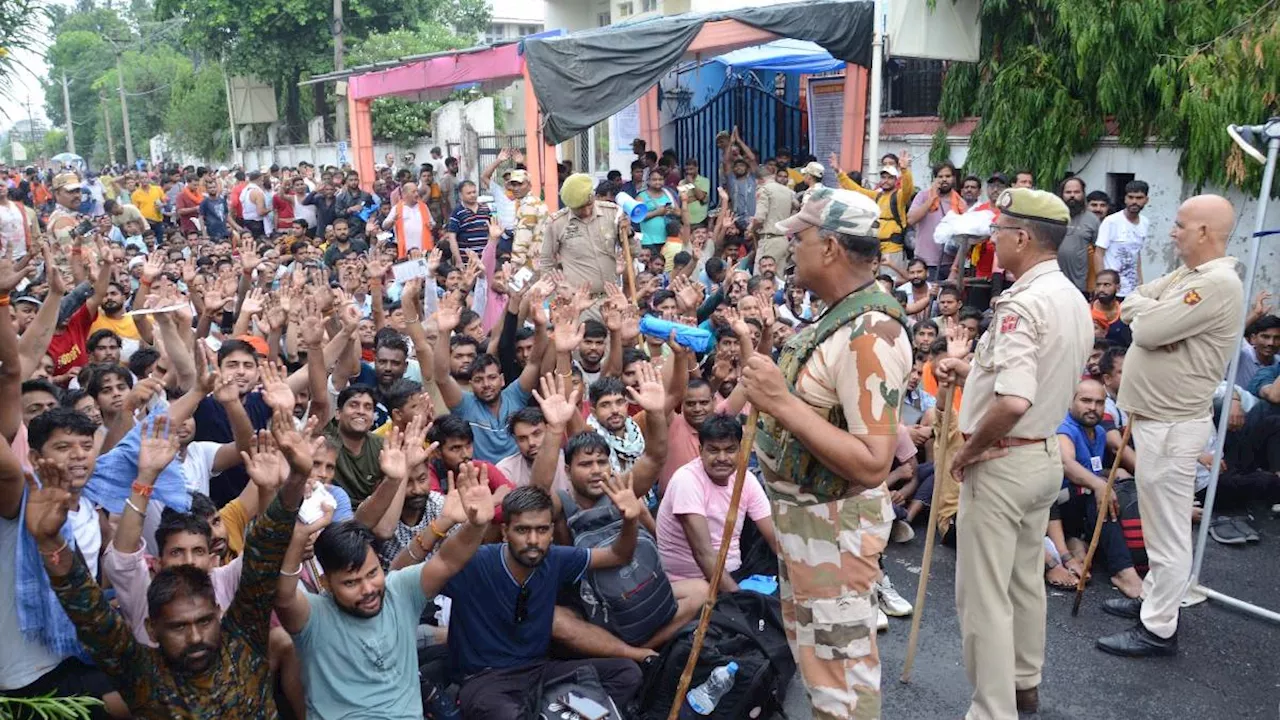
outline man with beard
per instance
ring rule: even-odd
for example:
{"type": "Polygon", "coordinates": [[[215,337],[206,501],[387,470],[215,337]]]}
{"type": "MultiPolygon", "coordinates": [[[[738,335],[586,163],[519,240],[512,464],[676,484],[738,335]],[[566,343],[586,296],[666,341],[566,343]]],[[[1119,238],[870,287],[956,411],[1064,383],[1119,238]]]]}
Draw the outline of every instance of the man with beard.
{"type": "MultiPolygon", "coordinates": [[[[904,149],[899,156],[886,155],[879,176],[879,183],[873,188],[869,189],[854,181],[845,174],[837,170],[837,179],[841,188],[859,193],[874,200],[880,209],[877,234],[880,242],[883,263],[902,268],[905,260],[905,236],[908,225],[909,212],[915,187],[910,167],[911,155],[904,149]]],[[[937,256],[930,268],[930,277],[936,277],[937,256]]]]}
{"type": "MultiPolygon", "coordinates": [[[[706,419],[700,430],[701,447],[696,458],[681,466],[669,480],[657,518],[657,537],[664,570],[673,584],[692,579],[711,580],[718,550],[724,539],[723,535],[743,432],[741,421],[726,415],[713,415],[706,419]]],[[[750,517],[766,542],[776,554],[778,548],[769,503],[762,484],[748,472],[730,543],[730,550],[719,587],[721,592],[735,592],[739,588],[732,575],[741,565],[739,541],[745,517],[750,517]]]]}
{"type": "MultiPolygon", "coordinates": [[[[428,464],[430,492],[444,494],[451,486],[450,477],[466,464],[476,465],[484,470],[495,503],[499,504],[513,486],[507,476],[492,463],[475,459],[475,437],[471,424],[455,415],[446,415],[434,422],[427,438],[438,447],[438,452],[428,464]]],[[[500,522],[502,518],[500,509],[497,518],[500,522]]]]}
{"type": "MultiPolygon", "coordinates": [[[[409,347],[404,337],[398,333],[388,330],[377,335],[374,354],[374,366],[378,395],[384,398],[396,383],[403,379],[408,368],[409,347]]],[[[384,402],[377,402],[375,410],[374,427],[379,428],[390,419],[390,411],[384,402]]]]}
{"type": "Polygon", "coordinates": [[[616,472],[627,472],[653,446],[661,448],[661,454],[665,458],[667,442],[666,392],[651,365],[646,362],[637,365],[637,381],[634,387],[629,387],[616,377],[605,377],[588,387],[592,414],[587,419],[588,427],[605,439],[610,449],[610,462],[616,472]],[[646,412],[649,435],[647,442],[637,423],[628,415],[628,397],[633,397],[646,412]]]}
{"type": "Polygon", "coordinates": [[[967,207],[971,208],[978,204],[982,198],[982,182],[981,178],[975,175],[968,175],[962,181],[959,192],[967,207]]]}
{"type": "Polygon", "coordinates": [[[1069,493],[1067,501],[1058,501],[1054,508],[1063,525],[1063,531],[1076,557],[1085,553],[1085,543],[1092,535],[1099,512],[1106,513],[1097,550],[1110,575],[1112,585],[1129,598],[1138,598],[1142,591],[1142,581],[1133,566],[1133,561],[1119,524],[1119,505],[1113,492],[1106,507],[1101,506],[1107,471],[1104,462],[1107,444],[1107,432],[1101,425],[1107,398],[1107,390],[1097,380],[1085,379],[1077,385],[1069,412],[1056,431],[1065,475],[1063,489],[1069,493]]]}
{"type": "Polygon", "coordinates": [[[1116,270],[1120,276],[1120,285],[1116,295],[1122,300],[1143,283],[1141,254],[1149,237],[1150,229],[1149,218],[1140,214],[1149,201],[1149,187],[1146,182],[1135,180],[1125,185],[1124,211],[1109,216],[1100,222],[1095,245],[1097,249],[1094,255],[1095,274],[1103,269],[1116,270]]]}
{"type": "Polygon", "coordinates": [[[442,592],[453,600],[449,634],[450,665],[462,679],[458,703],[464,717],[511,720],[524,717],[529,688],[539,687],[543,680],[561,677],[584,665],[592,667],[617,707],[627,707],[642,683],[641,671],[632,660],[622,659],[549,660],[548,653],[556,617],[556,599],[562,588],[578,583],[588,570],[614,568],[629,564],[636,545],[639,520],[644,508],[631,487],[630,476],[618,477],[605,472],[604,478],[591,482],[599,494],[606,494],[615,503],[623,520],[618,538],[608,547],[590,549],[552,544],[554,521],[552,497],[541,487],[527,486],[512,491],[503,501],[505,543],[482,546],[470,563],[448,583],[442,592]]]}
{"type": "MultiPolygon", "coordinates": [[[[1214,431],[1212,397],[1238,344],[1238,329],[1244,324],[1245,300],[1238,272],[1240,262],[1226,254],[1236,212],[1230,201],[1218,195],[1201,195],[1188,199],[1179,208],[1170,235],[1182,266],[1151,283],[1134,288],[1121,306],[1122,318],[1133,332],[1118,399],[1120,407],[1130,418],[1136,455],[1135,475],[1151,569],[1144,579],[1142,599],[1111,599],[1104,604],[1105,612],[1138,622],[1127,631],[1100,639],[1097,644],[1103,652],[1130,657],[1176,655],[1180,605],[1192,567],[1191,527],[1197,459],[1214,431]]],[[[1140,188],[1131,183],[1126,189],[1127,201],[1134,200],[1140,188]]]]}
{"type": "Polygon", "coordinates": [[[61,605],[98,668],[111,677],[135,717],[172,717],[181,714],[232,719],[277,716],[267,656],[272,597],[311,464],[309,447],[282,412],[273,421],[273,435],[289,465],[289,475],[272,506],[253,527],[235,600],[221,618],[207,571],[183,564],[158,572],[148,591],[148,632],[159,648],[149,649],[134,640],[121,616],[110,606],[87,565],[87,554],[70,548],[63,530],[76,490],[77,475],[86,469],[34,451],[37,433],[32,432],[33,457],[44,485],[31,484],[26,501],[25,522],[61,605]]]}
{"type": "Polygon", "coordinates": [[[609,331],[605,324],[597,320],[588,318],[582,321],[583,335],[577,349],[577,363],[582,370],[584,381],[589,385],[599,379],[604,369],[603,363],[608,345],[609,331]]]}
{"type": "Polygon", "coordinates": [[[112,280],[108,285],[99,308],[99,314],[90,327],[90,333],[96,333],[102,330],[108,330],[114,333],[120,341],[120,357],[127,360],[141,345],[154,345],[153,326],[146,315],[134,316],[125,313],[125,301],[129,296],[124,286],[112,280]]]}
{"type": "Polygon", "coordinates": [[[342,191],[337,193],[335,200],[335,211],[336,217],[347,218],[351,237],[363,240],[365,235],[365,220],[361,218],[361,213],[370,206],[374,204],[374,197],[361,189],[359,176],[356,172],[352,171],[346,175],[342,191]]]}
{"type": "Polygon", "coordinates": [[[1111,201],[1109,196],[1103,191],[1096,190],[1089,193],[1086,198],[1088,211],[1096,216],[1100,222],[1111,214],[1111,201]]]}
{"type": "MultiPolygon", "coordinates": [[[[515,442],[507,431],[507,423],[510,417],[528,404],[540,373],[540,362],[528,361],[518,378],[507,385],[498,359],[488,354],[480,355],[471,365],[471,392],[465,392],[454,378],[450,365],[450,334],[460,325],[462,310],[455,296],[450,295],[440,301],[436,319],[439,334],[434,361],[439,390],[450,412],[468,422],[476,431],[476,457],[492,464],[518,451],[515,442]]],[[[547,341],[545,312],[536,311],[531,314],[536,327],[534,347],[529,357],[542,359],[547,341]]]]}
{"type": "Polygon", "coordinates": [[[435,221],[426,202],[422,201],[416,183],[407,182],[399,187],[399,201],[395,203],[381,225],[384,230],[393,230],[397,249],[397,259],[404,260],[411,253],[425,254],[434,249],[435,245],[432,229],[435,225],[435,221]]]}
{"type": "Polygon", "coordinates": [[[918,194],[912,202],[906,217],[907,225],[916,228],[915,248],[916,256],[924,260],[929,266],[933,277],[944,281],[950,269],[950,258],[944,259],[943,247],[935,240],[934,233],[942,219],[948,213],[962,214],[966,208],[965,202],[954,189],[955,167],[949,160],[932,167],[934,181],[929,189],[918,194]]]}
{"type": "MultiPolygon", "coordinates": [[[[518,452],[506,457],[495,465],[517,488],[530,484],[546,431],[555,430],[556,424],[552,423],[550,427],[543,410],[538,407],[529,406],[512,415],[508,423],[508,428],[517,445],[518,452]]],[[[553,491],[568,489],[570,483],[562,460],[557,467],[551,487],[553,491]]],[[[564,432],[564,424],[569,422],[569,417],[560,422],[559,432],[564,432]]],[[[545,404],[535,392],[534,396],[541,406],[545,404]]]]}
{"type": "Polygon", "coordinates": [[[896,288],[907,294],[906,312],[914,324],[929,319],[932,306],[938,290],[938,286],[928,282],[928,266],[922,258],[913,258],[908,264],[906,269],[908,282],[896,288]]]}
{"type": "MultiPolygon", "coordinates": [[[[440,540],[456,525],[462,526],[431,559],[419,566],[385,572],[374,549],[374,533],[357,521],[342,522],[323,528],[315,542],[315,557],[323,571],[321,582],[326,594],[299,591],[296,578],[301,572],[305,537],[295,533],[284,563],[274,605],[283,626],[293,637],[302,662],[308,717],[327,719],[361,715],[398,720],[423,717],[416,640],[418,621],[429,601],[473,558],[493,517],[493,501],[482,469],[469,465],[460,467],[444,513],[432,524],[433,542],[440,540]]],[[[388,477],[405,477],[408,461],[403,449],[388,447],[384,454],[388,477]]]]}
{"type": "Polygon", "coordinates": [[[1117,294],[1120,282],[1120,274],[1113,270],[1102,270],[1096,274],[1091,313],[1095,323],[1105,324],[1109,334],[1111,326],[1124,323],[1120,315],[1120,303],[1117,298],[1117,294]]]}
{"type": "Polygon", "coordinates": [[[1087,211],[1085,198],[1087,189],[1084,181],[1075,175],[1062,182],[1059,195],[1067,206],[1071,216],[1067,233],[1059,250],[1059,264],[1064,274],[1083,292],[1087,292],[1089,281],[1094,274],[1090,272],[1094,247],[1100,223],[1094,214],[1087,211]]]}
{"type": "Polygon", "coordinates": [[[359,255],[367,252],[369,248],[366,242],[361,238],[353,236],[352,226],[359,223],[344,217],[337,217],[331,224],[334,230],[334,240],[326,250],[323,258],[326,265],[332,268],[336,267],[340,259],[354,255],[359,255]]]}

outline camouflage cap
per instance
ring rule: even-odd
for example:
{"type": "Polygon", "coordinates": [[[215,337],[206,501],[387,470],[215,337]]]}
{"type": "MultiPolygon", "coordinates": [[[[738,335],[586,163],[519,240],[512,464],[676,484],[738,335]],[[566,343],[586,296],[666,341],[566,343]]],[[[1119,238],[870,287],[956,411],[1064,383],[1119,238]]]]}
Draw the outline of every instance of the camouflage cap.
{"type": "Polygon", "coordinates": [[[73,172],[57,174],[52,183],[52,189],[55,191],[60,189],[64,189],[70,191],[78,191],[80,188],[80,180],[77,174],[73,172]]]}
{"type": "Polygon", "coordinates": [[[1056,195],[1049,192],[1025,188],[1011,188],[1003,191],[997,199],[996,204],[1001,213],[1012,217],[1064,225],[1068,225],[1071,215],[1063,200],[1056,195]]]}
{"type": "Polygon", "coordinates": [[[815,227],[856,236],[876,237],[878,231],[879,207],[875,201],[864,195],[852,191],[816,186],[808,195],[799,212],[777,224],[777,229],[784,234],[798,233],[809,227],[815,227]]]}

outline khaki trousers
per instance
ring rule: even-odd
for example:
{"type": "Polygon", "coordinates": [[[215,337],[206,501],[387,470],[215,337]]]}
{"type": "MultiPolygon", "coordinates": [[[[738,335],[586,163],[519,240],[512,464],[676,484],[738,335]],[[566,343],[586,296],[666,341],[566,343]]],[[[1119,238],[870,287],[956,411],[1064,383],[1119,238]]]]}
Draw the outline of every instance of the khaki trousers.
{"type": "Polygon", "coordinates": [[[1016,720],[1015,689],[1027,689],[1040,685],[1045,646],[1046,603],[1043,576],[1043,542],[1049,519],[1049,511],[1062,485],[1063,469],[1055,436],[1043,442],[1011,448],[1005,456],[977,464],[966,470],[961,488],[957,530],[956,594],[966,674],[974,688],[967,720],[1016,720]]]}
{"type": "Polygon", "coordinates": [[[765,256],[772,257],[776,263],[776,272],[780,277],[786,269],[789,257],[789,241],[785,235],[771,235],[762,233],[759,238],[756,254],[756,264],[753,270],[753,274],[760,274],[759,263],[760,258],[765,256]]]}
{"type": "Polygon", "coordinates": [[[1141,619],[1148,630],[1165,639],[1176,633],[1180,605],[1190,576],[1193,558],[1191,518],[1194,497],[1197,459],[1204,450],[1214,427],[1210,418],[1178,422],[1164,422],[1134,417],[1132,433],[1136,452],[1136,484],[1150,569],[1144,580],[1141,619]]]}

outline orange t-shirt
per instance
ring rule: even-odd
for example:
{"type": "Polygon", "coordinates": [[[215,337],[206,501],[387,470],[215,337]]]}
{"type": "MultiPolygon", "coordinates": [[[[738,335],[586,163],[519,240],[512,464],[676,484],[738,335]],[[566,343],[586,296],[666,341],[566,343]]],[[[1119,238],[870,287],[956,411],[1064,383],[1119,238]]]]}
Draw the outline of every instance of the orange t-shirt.
{"type": "MultiPolygon", "coordinates": [[[[938,397],[939,388],[937,379],[933,372],[931,360],[924,363],[921,373],[921,384],[924,390],[936,398],[938,397]]],[[[952,406],[958,414],[962,405],[963,388],[958,386],[954,390],[954,394],[952,400],[952,406]]]]}

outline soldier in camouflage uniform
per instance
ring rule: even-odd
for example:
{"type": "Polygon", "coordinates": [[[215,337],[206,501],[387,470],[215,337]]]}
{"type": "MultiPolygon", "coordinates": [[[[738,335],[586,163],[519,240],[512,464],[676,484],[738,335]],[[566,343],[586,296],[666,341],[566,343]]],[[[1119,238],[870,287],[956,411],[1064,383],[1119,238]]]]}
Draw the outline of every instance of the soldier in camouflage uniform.
{"type": "Polygon", "coordinates": [[[874,283],[874,264],[879,251],[876,202],[852,192],[819,187],[812,191],[799,212],[776,226],[790,236],[796,271],[794,282],[818,296],[828,309],[816,322],[792,338],[783,349],[778,366],[758,352],[746,361],[742,376],[749,399],[762,418],[755,446],[773,506],[778,537],[782,607],[788,638],[813,704],[813,717],[871,719],[880,717],[880,665],[876,645],[876,602],[873,587],[880,576],[879,557],[887,543],[894,516],[885,483],[894,456],[899,407],[913,363],[903,308],[874,283]]]}
{"type": "Polygon", "coordinates": [[[530,192],[531,185],[526,170],[512,170],[507,182],[508,186],[516,196],[516,224],[513,229],[512,262],[517,268],[533,265],[535,260],[540,256],[544,224],[548,214],[545,202],[535,193],[530,192]]]}

